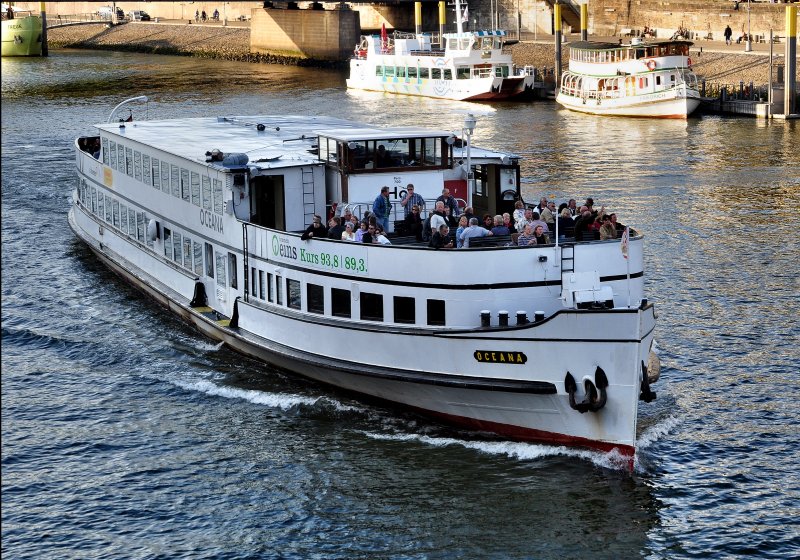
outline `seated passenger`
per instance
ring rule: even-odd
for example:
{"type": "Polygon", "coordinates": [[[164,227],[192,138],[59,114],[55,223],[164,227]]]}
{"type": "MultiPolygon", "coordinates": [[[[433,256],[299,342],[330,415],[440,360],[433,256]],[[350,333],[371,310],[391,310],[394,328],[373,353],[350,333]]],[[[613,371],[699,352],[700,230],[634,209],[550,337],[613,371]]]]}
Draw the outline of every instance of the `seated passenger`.
{"type": "Polygon", "coordinates": [[[340,240],[343,232],[344,232],[344,228],[341,224],[341,218],[337,216],[333,216],[329,222],[329,228],[327,237],[330,239],[340,240]]]}
{"type": "Polygon", "coordinates": [[[460,239],[462,242],[462,248],[469,248],[469,240],[474,237],[492,236],[492,232],[478,225],[478,218],[471,218],[469,224],[469,225],[461,234],[460,239]]]}
{"type": "Polygon", "coordinates": [[[511,234],[516,233],[517,233],[517,231],[509,213],[505,212],[507,213],[503,213],[503,225],[507,227],[509,230],[511,234]]]}
{"type": "Polygon", "coordinates": [[[448,239],[449,231],[449,227],[445,224],[440,226],[439,230],[434,233],[429,243],[429,247],[436,249],[449,249],[453,247],[453,242],[448,239]]]}
{"type": "Polygon", "coordinates": [[[482,220],[484,229],[491,230],[494,226],[494,221],[493,217],[489,214],[485,214],[482,220]]]}
{"type": "Polygon", "coordinates": [[[355,234],[353,230],[354,225],[350,222],[345,224],[345,228],[340,238],[344,241],[355,241],[355,234]]]}
{"type": "Polygon", "coordinates": [[[408,230],[412,236],[413,234],[417,241],[422,241],[423,223],[420,213],[420,207],[417,205],[413,205],[409,214],[404,221],[408,230]]]}
{"type": "Polygon", "coordinates": [[[322,220],[320,216],[315,214],[312,222],[301,236],[301,240],[307,240],[315,237],[319,239],[323,239],[327,237],[327,227],[322,224],[322,220]]]}
{"type": "Polygon", "coordinates": [[[491,231],[493,235],[510,235],[510,231],[508,227],[504,225],[503,221],[503,217],[500,215],[496,215],[494,218],[494,226],[491,231]]]}
{"type": "Polygon", "coordinates": [[[445,213],[445,204],[441,201],[437,201],[435,205],[435,210],[429,218],[430,222],[430,232],[431,236],[436,233],[443,224],[447,226],[447,221],[445,213]]]}
{"type": "Polygon", "coordinates": [[[363,220],[360,224],[359,229],[355,233],[355,241],[361,243],[363,239],[363,235],[367,233],[369,224],[367,220],[363,220]]]}
{"type": "Polygon", "coordinates": [[[534,228],[533,235],[537,245],[546,245],[550,243],[549,236],[545,234],[543,229],[541,225],[538,225],[534,228]]]}
{"type": "Polygon", "coordinates": [[[383,229],[379,224],[376,228],[376,232],[373,238],[373,243],[385,245],[390,245],[391,243],[389,239],[387,238],[383,229]]]}
{"type": "Polygon", "coordinates": [[[456,231],[455,237],[456,241],[456,247],[461,248],[463,244],[463,240],[461,239],[461,235],[466,228],[468,227],[470,218],[467,217],[466,212],[460,218],[458,227],[456,231]]]}
{"type": "Polygon", "coordinates": [[[517,245],[522,247],[527,246],[532,246],[537,244],[536,239],[534,236],[533,229],[530,224],[526,224],[524,227],[523,233],[520,234],[517,239],[517,245]]]}
{"type": "Polygon", "coordinates": [[[569,210],[566,206],[561,212],[561,214],[558,219],[558,231],[559,237],[574,237],[575,229],[575,223],[569,210]]]}
{"type": "Polygon", "coordinates": [[[602,217],[602,224],[599,231],[600,240],[615,239],[617,238],[617,233],[615,228],[611,221],[611,216],[607,214],[602,217]]]}
{"type": "Polygon", "coordinates": [[[535,229],[537,225],[541,225],[544,232],[549,232],[548,226],[546,222],[540,219],[540,214],[535,211],[532,214],[532,219],[531,224],[535,229]]]}

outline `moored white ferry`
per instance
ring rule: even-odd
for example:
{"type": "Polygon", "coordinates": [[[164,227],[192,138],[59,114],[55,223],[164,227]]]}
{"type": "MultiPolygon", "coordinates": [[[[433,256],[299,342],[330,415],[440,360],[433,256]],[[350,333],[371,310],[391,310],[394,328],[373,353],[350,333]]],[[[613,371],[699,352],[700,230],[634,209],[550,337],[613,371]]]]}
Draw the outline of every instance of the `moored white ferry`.
{"type": "Polygon", "coordinates": [[[630,44],[620,44],[583,41],[570,44],[569,70],[562,75],[556,100],[563,106],[572,110],[590,114],[633,117],[686,118],[699,106],[701,100],[696,75],[692,72],[689,51],[692,42],[675,40],[645,43],[636,37],[630,44]]]}
{"type": "Polygon", "coordinates": [[[390,246],[300,237],[316,213],[326,217],[332,206],[368,209],[381,185],[389,185],[395,219],[404,213],[398,202],[407,183],[413,183],[432,209],[434,199],[447,185],[479,214],[509,212],[520,193],[518,158],[512,154],[482,150],[454,140],[451,132],[407,127],[382,128],[330,118],[286,115],[155,120],[97,125],[97,137],[76,139],[76,164],[79,179],[69,216],[70,227],[108,267],[207,335],[251,356],[321,382],[410,407],[451,423],[518,440],[546,442],[635,454],[638,400],[652,400],[648,371],[655,326],[654,307],[643,298],[643,237],[632,231],[625,259],[619,241],[574,242],[570,240],[534,247],[491,246],[491,242],[466,249],[436,250],[408,238],[394,237],[390,246]],[[372,166],[379,145],[394,157],[390,168],[372,166]],[[84,149],[97,143],[101,150],[93,155],[84,149]]]}

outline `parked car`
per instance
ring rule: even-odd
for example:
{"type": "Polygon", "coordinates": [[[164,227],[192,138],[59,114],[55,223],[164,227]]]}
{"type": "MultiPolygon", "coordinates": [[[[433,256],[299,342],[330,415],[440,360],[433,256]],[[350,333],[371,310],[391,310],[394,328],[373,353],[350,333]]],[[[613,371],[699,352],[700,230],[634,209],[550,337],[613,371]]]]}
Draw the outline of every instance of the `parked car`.
{"type": "MultiPolygon", "coordinates": [[[[96,11],[97,15],[104,19],[112,19],[113,10],[111,6],[103,6],[96,11]]],[[[125,15],[123,10],[119,6],[116,10],[116,19],[121,21],[125,19],[125,15]]]]}
{"type": "Polygon", "coordinates": [[[128,19],[131,21],[150,21],[151,18],[147,12],[140,10],[136,10],[128,12],[128,19]]]}

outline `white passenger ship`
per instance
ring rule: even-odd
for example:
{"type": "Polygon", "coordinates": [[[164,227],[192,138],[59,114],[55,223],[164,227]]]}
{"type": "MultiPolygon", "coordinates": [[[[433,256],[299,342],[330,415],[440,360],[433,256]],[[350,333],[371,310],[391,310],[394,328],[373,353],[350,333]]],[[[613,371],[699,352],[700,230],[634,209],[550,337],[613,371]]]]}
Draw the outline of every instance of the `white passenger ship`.
{"type": "Polygon", "coordinates": [[[642,42],[640,38],[634,38],[629,45],[583,41],[570,44],[569,70],[562,75],[556,101],[570,110],[591,114],[634,117],[687,118],[699,105],[701,100],[696,75],[692,72],[689,48],[692,43],[687,41],[642,42]]]}
{"type": "Polygon", "coordinates": [[[390,39],[383,28],[381,35],[363,36],[354,51],[354,55],[350,62],[350,74],[346,82],[347,88],[464,101],[501,101],[530,99],[534,96],[536,71],[531,65],[517,70],[510,54],[503,54],[503,41],[506,34],[504,30],[463,31],[460,3],[456,0],[457,28],[456,33],[444,33],[437,46],[433,44],[431,34],[415,34],[396,32],[390,39]]]}
{"type": "Polygon", "coordinates": [[[411,238],[394,237],[390,246],[300,237],[315,213],[325,216],[335,201],[342,207],[369,209],[381,185],[390,185],[395,218],[403,218],[398,202],[411,182],[431,207],[445,185],[460,194],[477,214],[509,212],[520,194],[518,158],[512,154],[483,150],[455,140],[450,132],[406,127],[382,128],[330,118],[283,115],[138,121],[97,125],[97,137],[76,139],[77,186],[68,220],[73,230],[109,268],[205,334],[243,353],[314,380],[409,407],[448,422],[514,439],[613,450],[631,460],[635,450],[638,401],[654,399],[647,370],[655,328],[654,307],[643,298],[643,237],[632,232],[626,261],[619,241],[571,242],[526,248],[493,245],[491,236],[470,249],[436,250],[411,238]],[[392,154],[392,168],[374,166],[379,145],[392,154]],[[101,146],[95,158],[84,146],[101,146]]]}

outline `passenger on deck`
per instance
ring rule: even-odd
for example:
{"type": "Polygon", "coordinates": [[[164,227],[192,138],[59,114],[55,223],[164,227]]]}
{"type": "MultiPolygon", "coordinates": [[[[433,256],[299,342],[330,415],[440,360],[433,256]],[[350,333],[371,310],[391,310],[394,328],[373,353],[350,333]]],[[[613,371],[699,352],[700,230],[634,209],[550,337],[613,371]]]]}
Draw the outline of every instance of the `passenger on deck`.
{"type": "Polygon", "coordinates": [[[540,218],[546,223],[548,227],[548,231],[552,231],[555,226],[555,221],[556,211],[555,202],[551,201],[547,203],[547,207],[540,212],[540,218]]]}
{"type": "Polygon", "coordinates": [[[568,206],[570,213],[570,214],[574,219],[578,214],[578,210],[576,204],[576,200],[571,198],[568,202],[568,206]]]}
{"type": "Polygon", "coordinates": [[[500,215],[496,215],[494,218],[494,225],[491,230],[492,235],[500,235],[505,236],[510,235],[510,231],[508,227],[503,224],[503,217],[500,215]]]}
{"type": "Polygon", "coordinates": [[[373,204],[372,210],[376,218],[378,224],[382,226],[384,230],[388,230],[389,226],[389,218],[392,208],[389,198],[389,187],[384,185],[375,200],[373,204]]]}
{"type": "Polygon", "coordinates": [[[511,234],[518,232],[511,218],[510,214],[506,212],[502,214],[503,220],[503,225],[507,227],[511,234]]]}
{"type": "Polygon", "coordinates": [[[404,209],[404,217],[408,217],[414,205],[421,209],[425,207],[425,202],[423,197],[415,192],[415,188],[413,184],[408,184],[406,188],[407,195],[400,201],[404,209]]]}
{"type": "Polygon", "coordinates": [[[448,227],[452,229],[457,228],[458,224],[458,220],[452,215],[449,207],[446,205],[444,209],[445,213],[445,219],[448,227]]]}
{"type": "Polygon", "coordinates": [[[462,215],[466,217],[468,223],[471,218],[475,217],[473,208],[471,206],[466,206],[462,215]]]}
{"type": "Polygon", "coordinates": [[[536,240],[533,234],[533,229],[530,224],[525,224],[523,232],[518,236],[517,241],[517,245],[522,247],[536,245],[536,240]]]}
{"type": "Polygon", "coordinates": [[[449,227],[445,224],[440,226],[439,230],[434,232],[428,246],[437,249],[448,249],[453,248],[453,242],[448,239],[449,231],[449,227]]]}
{"type": "Polygon", "coordinates": [[[459,220],[459,224],[457,228],[455,236],[457,248],[461,248],[463,244],[463,240],[461,239],[461,235],[465,229],[469,226],[469,220],[466,215],[462,215],[459,220]]]}
{"type": "Polygon", "coordinates": [[[547,207],[548,202],[546,197],[542,197],[540,200],[539,204],[534,207],[533,211],[541,215],[542,211],[547,207]]]}
{"type": "Polygon", "coordinates": [[[602,217],[602,224],[599,230],[600,240],[616,239],[617,233],[615,228],[611,221],[611,216],[607,214],[602,217]]]}
{"type": "Polygon", "coordinates": [[[613,224],[618,236],[620,236],[627,226],[617,221],[617,216],[615,213],[611,213],[610,216],[612,224],[613,224]]]}
{"type": "Polygon", "coordinates": [[[494,222],[493,217],[489,214],[485,214],[482,219],[483,225],[484,228],[490,231],[494,226],[494,222]]]}
{"type": "Polygon", "coordinates": [[[337,216],[333,216],[329,221],[328,238],[337,240],[341,239],[342,233],[344,232],[344,228],[341,224],[341,218],[337,216]]]}
{"type": "Polygon", "coordinates": [[[575,229],[575,222],[571,215],[568,207],[565,207],[562,211],[558,219],[558,230],[559,238],[568,237],[574,237],[575,229]]]}
{"type": "Polygon", "coordinates": [[[391,241],[386,237],[385,232],[379,224],[376,228],[376,231],[373,237],[373,243],[385,245],[390,245],[391,241]]]}
{"type": "Polygon", "coordinates": [[[423,223],[420,212],[420,207],[414,204],[411,208],[411,212],[407,215],[404,221],[410,234],[414,235],[417,241],[422,241],[423,223]]]}
{"type": "Polygon", "coordinates": [[[471,238],[480,237],[491,236],[492,232],[484,228],[479,226],[477,218],[472,218],[469,223],[469,225],[461,234],[460,238],[462,242],[462,248],[469,248],[469,241],[471,238]]]}
{"type": "Polygon", "coordinates": [[[451,213],[452,216],[456,217],[459,215],[457,202],[454,197],[450,193],[450,189],[446,187],[442,189],[442,193],[436,200],[436,202],[443,202],[446,206],[450,207],[451,213]]]}
{"type": "Polygon", "coordinates": [[[322,224],[321,216],[314,214],[312,224],[307,227],[305,231],[301,236],[302,241],[312,238],[322,239],[327,238],[327,227],[322,224]]]}
{"type": "Polygon", "coordinates": [[[374,237],[376,234],[377,225],[369,224],[367,228],[367,231],[362,234],[361,242],[365,244],[372,244],[374,241],[374,237]]]}
{"type": "Polygon", "coordinates": [[[589,210],[584,206],[580,217],[575,222],[574,234],[576,241],[583,241],[584,233],[592,231],[591,225],[593,224],[594,220],[589,210]]]}
{"type": "Polygon", "coordinates": [[[353,227],[354,227],[352,223],[349,222],[345,224],[345,228],[340,238],[344,241],[355,241],[355,234],[353,231],[353,227]]]}
{"type": "Polygon", "coordinates": [[[515,209],[512,215],[515,225],[518,231],[522,231],[516,225],[521,222],[524,218],[525,214],[525,207],[524,203],[521,199],[516,201],[515,205],[515,209]]]}
{"type": "Polygon", "coordinates": [[[435,207],[435,211],[431,214],[430,219],[430,234],[431,236],[438,231],[441,225],[447,225],[447,221],[444,208],[445,206],[444,202],[440,201],[437,201],[435,207]]]}
{"type": "Polygon", "coordinates": [[[345,224],[353,219],[352,218],[352,212],[350,208],[346,208],[342,216],[342,223],[345,224]]]}
{"type": "Polygon", "coordinates": [[[546,245],[550,243],[549,237],[543,230],[542,226],[539,225],[534,228],[534,232],[533,234],[537,245],[546,245]]]}
{"type": "Polygon", "coordinates": [[[360,243],[363,239],[363,235],[367,233],[369,224],[367,220],[363,220],[360,224],[359,229],[355,233],[355,241],[360,243]]]}
{"type": "Polygon", "coordinates": [[[515,225],[515,229],[519,232],[524,230],[525,225],[533,221],[533,212],[530,208],[526,208],[523,212],[523,217],[519,220],[516,221],[515,225]]]}
{"type": "Polygon", "coordinates": [[[547,225],[544,221],[540,219],[540,216],[535,210],[532,215],[533,218],[530,224],[535,228],[540,225],[546,233],[550,231],[547,225]]]}

